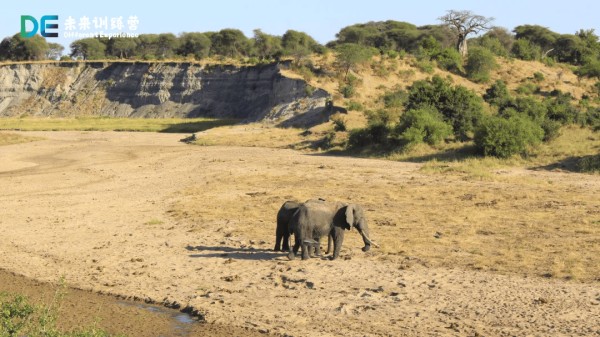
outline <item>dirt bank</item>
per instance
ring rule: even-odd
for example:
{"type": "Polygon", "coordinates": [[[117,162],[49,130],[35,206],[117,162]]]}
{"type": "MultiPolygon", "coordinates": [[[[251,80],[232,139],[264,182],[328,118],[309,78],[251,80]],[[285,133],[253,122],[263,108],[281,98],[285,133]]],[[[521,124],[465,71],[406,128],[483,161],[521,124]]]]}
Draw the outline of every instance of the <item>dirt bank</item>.
{"type": "MultiPolygon", "coordinates": [[[[542,224],[554,218],[560,230],[569,230],[569,222],[588,224],[585,234],[573,232],[579,245],[569,248],[578,254],[574,265],[597,271],[598,255],[594,253],[597,231],[592,225],[597,219],[598,201],[592,197],[598,189],[599,177],[538,172],[511,172],[510,176],[525,175],[516,187],[512,178],[480,182],[419,172],[420,165],[376,160],[308,155],[292,151],[259,148],[187,146],[178,142],[181,134],[50,132],[33,134],[48,140],[2,147],[0,166],[0,207],[4,213],[0,221],[0,267],[39,280],[55,282],[61,275],[69,285],[89,290],[193,306],[203,313],[207,321],[282,335],[305,336],[328,336],[519,335],[588,336],[600,333],[600,288],[592,276],[581,273],[582,280],[567,281],[553,277],[564,270],[558,269],[547,278],[540,277],[538,271],[521,270],[516,261],[528,259],[529,255],[510,256],[510,249],[487,251],[486,247],[505,246],[503,231],[486,229],[486,222],[504,224],[509,233],[521,233],[540,219],[542,224]],[[347,234],[341,260],[288,261],[284,254],[272,252],[275,213],[280,204],[289,197],[302,200],[317,196],[358,202],[366,206],[371,226],[371,238],[381,243],[383,248],[362,254],[360,238],[355,232],[347,234]],[[559,199],[563,190],[590,194],[583,203],[577,197],[546,203],[547,196],[537,189],[559,199]],[[521,225],[521,211],[510,203],[538,205],[535,216],[521,225]],[[466,231],[476,239],[463,240],[466,222],[476,223],[466,231]],[[516,190],[530,194],[519,200],[512,200],[516,190]],[[438,186],[449,186],[447,191],[424,190],[438,186]],[[465,208],[484,217],[460,213],[465,208]],[[506,206],[506,213],[488,213],[506,206]]],[[[522,245],[549,237],[547,233],[538,231],[524,239],[522,245]]],[[[512,250],[524,255],[523,246],[514,244],[512,250]]],[[[563,249],[556,238],[553,251],[563,249]]]]}

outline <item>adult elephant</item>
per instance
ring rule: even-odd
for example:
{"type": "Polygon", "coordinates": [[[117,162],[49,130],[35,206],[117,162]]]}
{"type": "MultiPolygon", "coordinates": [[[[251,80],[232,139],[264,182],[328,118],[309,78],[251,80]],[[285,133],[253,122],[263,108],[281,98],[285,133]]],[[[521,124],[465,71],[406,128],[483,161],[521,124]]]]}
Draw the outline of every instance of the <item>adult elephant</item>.
{"type": "Polygon", "coordinates": [[[275,244],[274,251],[289,251],[289,236],[290,238],[289,223],[293,214],[297,211],[301,203],[293,201],[286,201],[281,207],[278,212],[277,215],[276,240],[275,244]],[[282,240],[283,242],[283,248],[282,245],[282,240]]]}
{"type": "Polygon", "coordinates": [[[355,227],[361,235],[365,246],[361,249],[365,252],[369,250],[372,244],[369,238],[369,232],[366,218],[362,206],[355,204],[349,204],[338,202],[330,202],[310,200],[299,206],[298,210],[294,213],[290,221],[290,232],[294,234],[295,238],[295,243],[292,250],[290,246],[288,257],[293,260],[301,246],[302,252],[302,260],[310,258],[309,246],[316,245],[318,251],[319,239],[323,236],[330,236],[333,241],[333,254],[332,259],[336,259],[339,255],[343,241],[345,231],[355,227]]]}

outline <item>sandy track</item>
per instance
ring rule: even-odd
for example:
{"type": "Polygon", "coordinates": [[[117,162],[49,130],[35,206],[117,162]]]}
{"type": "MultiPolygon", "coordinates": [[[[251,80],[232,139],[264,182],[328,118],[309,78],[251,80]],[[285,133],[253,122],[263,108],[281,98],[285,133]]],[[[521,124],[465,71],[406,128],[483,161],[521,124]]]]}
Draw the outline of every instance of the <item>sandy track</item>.
{"type": "MultiPolygon", "coordinates": [[[[62,275],[68,284],[85,289],[192,306],[205,314],[207,321],[251,328],[265,332],[298,336],[421,336],[426,335],[503,336],[521,335],[544,336],[600,336],[600,288],[597,283],[585,284],[549,279],[501,275],[480,271],[431,267],[427,262],[410,256],[360,252],[357,234],[347,240],[342,260],[287,261],[283,254],[271,252],[274,223],[260,220],[256,238],[230,228],[245,218],[236,211],[245,207],[239,200],[246,200],[251,213],[254,192],[269,191],[274,195],[273,205],[281,204],[286,196],[304,199],[306,195],[295,195],[293,190],[274,193],[267,180],[247,184],[245,199],[211,184],[226,181],[236,186],[244,183],[244,174],[251,172],[256,176],[276,170],[281,163],[293,163],[291,170],[326,170],[330,168],[360,168],[361,174],[350,175],[356,185],[392,171],[391,180],[419,180],[418,165],[370,160],[303,155],[294,151],[252,148],[186,146],[178,142],[181,135],[141,133],[48,132],[34,134],[48,140],[1,147],[0,152],[0,210],[0,267],[40,280],[55,281],[62,275]],[[180,207],[194,202],[186,191],[190,189],[223,201],[221,208],[231,208],[231,217],[203,221],[202,214],[220,214],[211,209],[186,218],[180,207]]],[[[274,219],[276,205],[273,214],[264,215],[265,219],[274,219]]]]}

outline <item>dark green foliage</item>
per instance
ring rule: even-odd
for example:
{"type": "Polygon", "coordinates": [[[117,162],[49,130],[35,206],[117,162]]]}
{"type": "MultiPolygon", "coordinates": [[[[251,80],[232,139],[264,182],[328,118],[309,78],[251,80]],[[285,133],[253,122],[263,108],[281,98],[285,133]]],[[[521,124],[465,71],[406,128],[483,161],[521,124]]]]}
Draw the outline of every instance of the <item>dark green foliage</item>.
{"type": "Polygon", "coordinates": [[[483,99],[490,104],[500,107],[511,105],[510,104],[512,100],[505,82],[501,80],[497,80],[490,88],[486,89],[486,93],[483,95],[483,99]]]}
{"type": "Polygon", "coordinates": [[[577,166],[580,171],[587,172],[600,172],[600,155],[592,155],[590,156],[586,156],[579,159],[577,163],[577,166]]]}
{"type": "Polygon", "coordinates": [[[253,38],[254,44],[254,49],[256,54],[261,60],[272,59],[277,59],[281,56],[283,52],[282,43],[282,38],[264,33],[259,29],[255,29],[253,38]]]}
{"type": "Polygon", "coordinates": [[[419,109],[406,111],[400,118],[400,120],[394,132],[399,135],[400,139],[409,144],[423,143],[424,142],[430,145],[437,145],[452,134],[452,127],[444,122],[441,114],[434,107],[424,107],[419,109]]]}
{"type": "Polygon", "coordinates": [[[397,89],[397,90],[385,92],[381,98],[383,101],[385,108],[401,108],[406,102],[408,98],[408,94],[405,90],[401,89],[397,89]]]}
{"type": "Polygon", "coordinates": [[[281,39],[281,45],[283,50],[283,54],[294,57],[295,63],[298,64],[307,56],[314,52],[322,52],[322,46],[306,33],[293,30],[289,30],[284,33],[281,39]]]}
{"type": "Polygon", "coordinates": [[[482,115],[483,111],[482,99],[476,93],[461,86],[454,86],[447,80],[445,80],[438,76],[434,76],[430,81],[416,81],[409,89],[409,93],[408,100],[405,106],[405,110],[418,109],[425,106],[431,106],[436,108],[443,116],[444,120],[452,126],[454,135],[459,139],[464,140],[469,139],[471,134],[482,115]]]}
{"type": "Polygon", "coordinates": [[[202,33],[183,33],[179,39],[179,47],[177,51],[178,54],[184,56],[192,55],[195,59],[201,59],[209,56],[212,44],[211,40],[206,34],[202,33]]]}
{"type": "Polygon", "coordinates": [[[540,82],[544,80],[545,78],[544,74],[540,72],[535,72],[533,75],[534,79],[536,82],[540,82]]]}
{"type": "Polygon", "coordinates": [[[210,40],[212,45],[211,48],[211,52],[218,55],[235,58],[235,57],[246,56],[249,54],[249,50],[250,42],[243,33],[243,32],[237,29],[223,29],[216,33],[210,35],[210,40]]]}
{"type": "Polygon", "coordinates": [[[77,40],[70,44],[71,52],[71,57],[76,58],[81,58],[85,60],[89,60],[102,59],[106,57],[105,53],[106,45],[98,39],[94,38],[87,38],[85,39],[77,40]]]}
{"type": "Polygon", "coordinates": [[[386,125],[379,122],[369,123],[366,128],[356,129],[351,130],[349,135],[348,142],[348,148],[360,148],[368,146],[386,146],[388,143],[390,132],[390,128],[386,125]]]}
{"type": "Polygon", "coordinates": [[[334,131],[342,132],[347,130],[346,125],[346,119],[340,116],[335,116],[330,120],[333,122],[334,126],[334,131]]]}
{"type": "Polygon", "coordinates": [[[363,105],[358,102],[354,101],[349,101],[348,104],[347,109],[350,111],[363,111],[364,109],[363,105]]]}
{"type": "Polygon", "coordinates": [[[576,70],[575,71],[576,75],[580,76],[581,77],[593,77],[600,78],[600,61],[598,60],[590,60],[576,70]]]}
{"type": "Polygon", "coordinates": [[[553,120],[546,119],[545,118],[540,125],[544,133],[543,140],[544,142],[548,142],[557,138],[560,136],[561,123],[553,120]]]}
{"type": "Polygon", "coordinates": [[[433,57],[437,62],[440,68],[451,72],[457,74],[462,74],[464,71],[462,64],[463,62],[462,58],[457,50],[453,48],[445,48],[438,54],[433,57]]]}
{"type": "Polygon", "coordinates": [[[528,61],[537,60],[541,58],[541,48],[537,45],[534,44],[528,40],[524,39],[517,39],[514,43],[511,50],[512,54],[517,58],[528,61]]]}
{"type": "Polygon", "coordinates": [[[34,312],[34,308],[27,301],[24,296],[17,295],[7,299],[7,294],[0,294],[0,336],[22,336],[20,332],[26,325],[30,316],[34,312]]]}
{"type": "Polygon", "coordinates": [[[350,84],[346,84],[346,85],[341,86],[339,91],[343,96],[345,98],[349,98],[353,97],[356,92],[356,90],[354,86],[350,84]]]}
{"type": "Polygon", "coordinates": [[[358,44],[350,43],[346,43],[337,46],[336,49],[337,57],[336,59],[337,65],[345,75],[347,78],[349,70],[356,70],[356,67],[366,62],[371,59],[371,57],[375,55],[375,51],[371,48],[364,47],[358,44]]]}
{"type": "MultiPolygon", "coordinates": [[[[488,50],[495,55],[505,57],[509,56],[509,51],[501,41],[497,38],[486,34],[483,36],[472,41],[471,46],[477,46],[488,50]]],[[[510,45],[512,48],[512,41],[510,45]]]]}
{"type": "Polygon", "coordinates": [[[465,68],[468,78],[476,82],[485,82],[489,81],[490,71],[496,68],[497,64],[493,53],[486,49],[479,47],[469,49],[468,56],[465,68]]]}
{"type": "Polygon", "coordinates": [[[131,38],[123,38],[117,37],[119,38],[115,38],[109,39],[106,48],[106,55],[121,58],[127,58],[132,56],[137,46],[136,40],[131,38]]]}
{"type": "Polygon", "coordinates": [[[525,82],[515,89],[518,94],[525,95],[530,95],[538,93],[540,91],[540,87],[537,85],[533,83],[529,82],[525,82]]]}
{"type": "Polygon", "coordinates": [[[559,122],[564,125],[573,123],[577,121],[579,113],[579,111],[576,107],[571,104],[572,96],[568,93],[561,93],[559,92],[556,96],[550,99],[546,100],[546,105],[548,110],[547,115],[549,119],[559,122]]]}
{"type": "Polygon", "coordinates": [[[337,35],[337,40],[327,45],[330,47],[334,47],[339,44],[348,43],[353,43],[376,48],[385,53],[390,50],[415,52],[419,47],[422,40],[427,39],[431,37],[437,41],[442,48],[451,47],[454,43],[454,34],[449,28],[443,25],[430,25],[418,27],[409,23],[390,20],[382,22],[371,22],[363,24],[357,24],[342,28],[337,35]]]}
{"type": "Polygon", "coordinates": [[[530,147],[540,143],[544,135],[542,128],[537,124],[531,120],[525,117],[513,116],[508,119],[496,116],[489,116],[480,124],[475,134],[475,143],[479,152],[486,156],[493,156],[501,158],[507,158],[517,154],[524,154],[530,147]]]}
{"type": "Polygon", "coordinates": [[[36,35],[30,38],[22,38],[19,32],[11,37],[4,38],[0,44],[0,60],[25,61],[43,60],[47,58],[50,51],[50,47],[44,38],[39,35],[36,35]]]}
{"type": "Polygon", "coordinates": [[[519,39],[526,40],[538,46],[543,49],[544,52],[554,47],[555,42],[559,38],[560,34],[553,32],[547,28],[537,25],[521,25],[516,27],[513,31],[515,32],[515,37],[518,41],[519,39]]]}

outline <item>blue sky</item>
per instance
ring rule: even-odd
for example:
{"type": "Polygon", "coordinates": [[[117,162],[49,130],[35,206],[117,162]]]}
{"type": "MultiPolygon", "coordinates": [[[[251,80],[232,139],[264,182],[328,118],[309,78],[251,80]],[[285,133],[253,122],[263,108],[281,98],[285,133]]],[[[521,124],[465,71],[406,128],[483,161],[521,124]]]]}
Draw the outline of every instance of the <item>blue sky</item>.
{"type": "Polygon", "coordinates": [[[594,1],[498,1],[443,1],[431,0],[425,1],[361,0],[322,0],[282,1],[277,0],[231,1],[186,1],[178,0],[156,1],[117,1],[113,0],[91,1],[56,1],[4,2],[0,14],[0,39],[20,31],[20,15],[31,15],[39,19],[42,15],[59,14],[59,38],[49,38],[53,42],[59,42],[66,46],[73,40],[64,37],[65,20],[69,15],[78,21],[82,16],[115,18],[122,16],[125,23],[130,16],[135,15],[139,21],[136,33],[154,33],[171,32],[176,34],[192,31],[214,31],[226,28],[239,28],[250,38],[253,29],[260,28],[266,33],[281,35],[289,28],[306,32],[322,43],[333,40],[340,29],[350,24],[391,19],[421,25],[439,23],[437,19],[449,9],[470,10],[477,14],[495,18],[494,25],[511,29],[522,24],[538,24],[560,33],[573,33],[580,29],[594,29],[600,34],[600,1],[594,1]]]}

